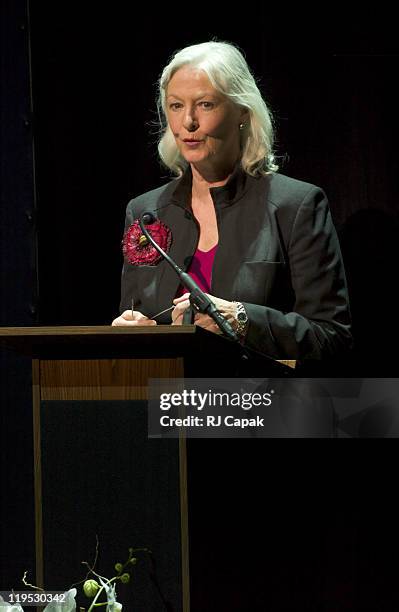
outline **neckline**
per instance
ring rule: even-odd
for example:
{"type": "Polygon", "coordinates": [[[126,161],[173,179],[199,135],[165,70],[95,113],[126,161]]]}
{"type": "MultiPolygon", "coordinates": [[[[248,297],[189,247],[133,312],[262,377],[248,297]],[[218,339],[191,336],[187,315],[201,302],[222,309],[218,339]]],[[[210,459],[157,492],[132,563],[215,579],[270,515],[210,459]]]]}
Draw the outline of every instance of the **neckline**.
{"type": "MultiPolygon", "coordinates": [[[[251,178],[243,169],[240,162],[238,162],[233,172],[230,176],[226,184],[222,186],[209,188],[209,192],[215,205],[222,207],[229,206],[242,197],[249,187],[249,179],[251,178]]],[[[190,165],[189,164],[182,176],[178,179],[173,188],[172,195],[172,199],[179,204],[188,207],[192,196],[192,174],[190,165]]]]}
{"type": "Polygon", "coordinates": [[[212,248],[207,251],[204,251],[198,248],[197,249],[198,252],[202,254],[208,254],[217,249],[218,243],[216,243],[212,248]]]}

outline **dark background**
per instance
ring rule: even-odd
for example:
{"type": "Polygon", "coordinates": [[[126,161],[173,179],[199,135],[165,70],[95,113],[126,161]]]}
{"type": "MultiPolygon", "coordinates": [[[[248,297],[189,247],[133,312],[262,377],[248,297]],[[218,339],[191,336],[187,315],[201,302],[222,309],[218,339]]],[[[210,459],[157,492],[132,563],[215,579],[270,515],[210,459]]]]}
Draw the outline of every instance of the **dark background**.
{"type": "MultiPolygon", "coordinates": [[[[212,4],[134,5],[128,1],[101,6],[93,2],[28,3],[23,0],[1,0],[1,24],[1,325],[63,324],[107,324],[118,314],[121,245],[125,206],[130,198],[169,179],[158,164],[155,143],[155,82],[173,50],[215,37],[240,45],[275,115],[280,172],[320,185],[326,190],[340,238],[348,277],[356,345],[347,366],[347,376],[396,376],[398,340],[396,282],[399,183],[397,143],[399,98],[396,85],[399,64],[395,18],[383,7],[359,10],[340,4],[311,7],[270,9],[266,3],[246,5],[212,4]]],[[[328,441],[313,442],[311,450],[296,442],[238,447],[226,442],[207,451],[215,467],[201,483],[201,465],[193,473],[192,504],[193,610],[297,610],[397,610],[399,603],[397,580],[399,541],[393,453],[362,442],[356,449],[329,447],[328,441]],[[223,482],[224,504],[218,505],[219,484],[223,482]]],[[[33,566],[30,381],[29,362],[1,352],[1,524],[2,588],[16,587],[24,570],[33,566]]]]}
{"type": "Polygon", "coordinates": [[[155,84],[166,61],[175,49],[214,37],[235,41],[243,50],[275,115],[281,172],[323,186],[330,200],[333,216],[341,238],[349,282],[357,347],[353,361],[375,359],[377,367],[385,362],[380,375],[386,375],[386,364],[396,353],[397,333],[386,313],[392,309],[390,287],[395,269],[395,237],[398,230],[398,157],[396,153],[398,96],[394,84],[399,62],[393,48],[395,37],[387,16],[344,15],[340,12],[302,12],[285,21],[282,14],[274,16],[261,4],[253,8],[256,15],[244,28],[241,19],[228,19],[225,5],[205,10],[203,18],[158,8],[159,16],[152,18],[148,7],[141,18],[124,2],[116,8],[79,6],[69,3],[56,3],[51,7],[32,3],[32,70],[38,207],[39,321],[44,323],[83,324],[105,323],[117,316],[121,259],[120,243],[127,200],[168,180],[168,173],[159,167],[156,149],[155,84]]]}

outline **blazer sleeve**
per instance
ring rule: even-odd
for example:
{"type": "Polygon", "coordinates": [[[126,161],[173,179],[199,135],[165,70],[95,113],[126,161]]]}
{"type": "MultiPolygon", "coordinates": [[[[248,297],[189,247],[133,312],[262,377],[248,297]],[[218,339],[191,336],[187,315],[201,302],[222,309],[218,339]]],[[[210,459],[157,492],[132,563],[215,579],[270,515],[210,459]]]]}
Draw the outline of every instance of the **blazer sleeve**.
{"type": "Polygon", "coordinates": [[[317,359],[336,356],[351,347],[352,342],[348,296],[344,268],[338,238],[332,220],[327,199],[323,191],[313,185],[300,204],[293,222],[286,250],[292,286],[295,296],[295,301],[292,312],[282,312],[267,306],[244,303],[249,321],[245,342],[247,346],[263,352],[274,358],[317,359]]]}
{"type": "MultiPolygon", "coordinates": [[[[121,278],[121,298],[119,307],[120,313],[131,308],[132,298],[134,298],[135,310],[140,310],[141,302],[137,284],[137,272],[135,266],[129,265],[125,259],[124,260],[121,278]]],[[[124,233],[134,221],[133,209],[135,201],[131,200],[128,204],[126,210],[124,233]]]]}

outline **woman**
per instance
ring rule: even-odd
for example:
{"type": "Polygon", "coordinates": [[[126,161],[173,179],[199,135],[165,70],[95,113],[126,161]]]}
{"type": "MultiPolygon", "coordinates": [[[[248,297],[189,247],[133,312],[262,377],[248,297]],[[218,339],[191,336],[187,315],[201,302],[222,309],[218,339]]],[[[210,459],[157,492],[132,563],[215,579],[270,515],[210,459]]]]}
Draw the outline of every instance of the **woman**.
{"type": "MultiPolygon", "coordinates": [[[[269,111],[241,53],[231,43],[209,42],[188,47],[177,53],[163,71],[159,85],[159,114],[165,122],[158,148],[162,160],[179,178],[162,187],[139,196],[127,204],[125,250],[126,257],[122,275],[121,316],[113,321],[113,325],[148,325],[157,323],[150,317],[174,304],[174,308],[157,321],[181,325],[185,311],[189,306],[189,295],[180,288],[178,279],[165,261],[153,262],[157,265],[140,265],[139,248],[148,248],[144,240],[129,258],[129,245],[141,214],[148,211],[155,215],[170,247],[170,254],[181,267],[189,271],[240,335],[244,344],[275,358],[317,359],[336,355],[351,345],[350,318],[345,275],[338,242],[325,195],[318,187],[278,174],[273,155],[273,129],[269,111]],[[137,310],[132,313],[132,299],[137,310]]],[[[212,332],[221,333],[215,322],[206,315],[196,314],[194,323],[212,332]]]]}

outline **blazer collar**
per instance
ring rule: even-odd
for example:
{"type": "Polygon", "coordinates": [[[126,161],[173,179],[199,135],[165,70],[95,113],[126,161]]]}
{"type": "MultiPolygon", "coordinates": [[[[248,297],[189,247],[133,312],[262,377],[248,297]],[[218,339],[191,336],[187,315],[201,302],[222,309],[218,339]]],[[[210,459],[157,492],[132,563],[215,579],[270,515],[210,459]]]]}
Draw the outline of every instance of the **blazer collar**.
{"type": "MultiPolygon", "coordinates": [[[[228,181],[224,186],[211,188],[210,193],[215,205],[222,208],[230,205],[242,197],[247,190],[250,178],[244,170],[239,161],[228,181]]],[[[190,203],[192,186],[192,176],[191,167],[188,166],[182,177],[175,181],[173,190],[171,196],[172,201],[184,207],[189,207],[190,203]]]]}

